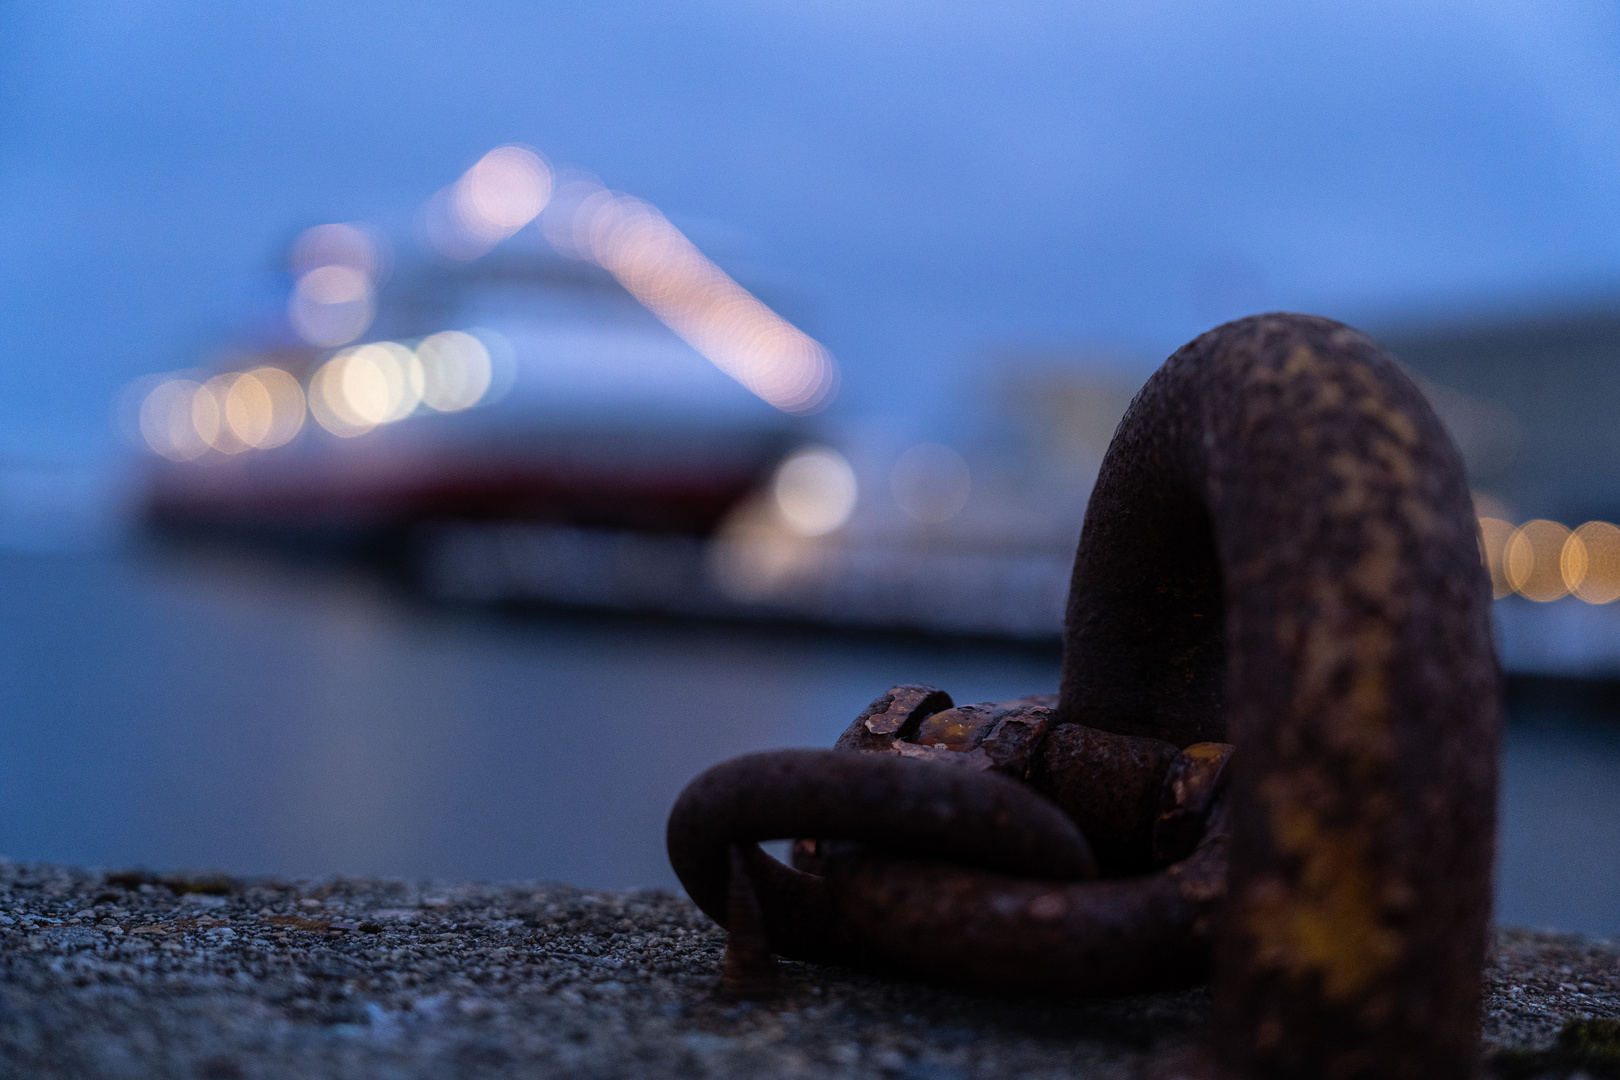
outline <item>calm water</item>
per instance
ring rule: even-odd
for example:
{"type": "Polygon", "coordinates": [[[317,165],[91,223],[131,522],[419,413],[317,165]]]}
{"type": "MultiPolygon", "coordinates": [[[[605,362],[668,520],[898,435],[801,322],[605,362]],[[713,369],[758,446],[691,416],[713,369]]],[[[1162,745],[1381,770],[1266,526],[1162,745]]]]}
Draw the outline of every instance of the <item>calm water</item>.
{"type": "MultiPolygon", "coordinates": [[[[303,876],[336,873],[487,878],[552,878],[599,886],[674,885],[661,848],[664,814],[683,783],[706,765],[746,749],[827,744],[871,698],[896,681],[932,682],[971,702],[1056,688],[1057,656],[1011,649],[704,625],[556,616],[513,620],[414,607],[367,579],[334,573],[305,574],[247,559],[0,554],[0,854],[103,866],[194,867],[303,876]]],[[[1499,916],[1507,922],[1620,934],[1620,721],[1547,705],[1519,710],[1507,736],[1499,916]]]]}

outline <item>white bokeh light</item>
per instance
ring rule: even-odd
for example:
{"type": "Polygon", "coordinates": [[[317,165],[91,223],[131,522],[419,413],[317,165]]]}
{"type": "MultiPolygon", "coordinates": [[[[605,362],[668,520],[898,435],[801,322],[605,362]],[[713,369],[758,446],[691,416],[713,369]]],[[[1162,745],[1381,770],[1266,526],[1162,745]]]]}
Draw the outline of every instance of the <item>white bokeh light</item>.
{"type": "Polygon", "coordinates": [[[417,345],[416,354],[422,373],[422,400],[429,407],[442,412],[458,411],[476,405],[490,389],[493,377],[493,364],[487,347],[474,335],[459,331],[446,331],[429,336],[417,345]]]}
{"type": "Polygon", "coordinates": [[[854,509],[858,493],[856,477],[848,461],[834,449],[813,445],[796,451],[779,466],[773,481],[772,490],[777,510],[789,527],[803,536],[820,536],[834,531],[847,521],[854,509]]]}

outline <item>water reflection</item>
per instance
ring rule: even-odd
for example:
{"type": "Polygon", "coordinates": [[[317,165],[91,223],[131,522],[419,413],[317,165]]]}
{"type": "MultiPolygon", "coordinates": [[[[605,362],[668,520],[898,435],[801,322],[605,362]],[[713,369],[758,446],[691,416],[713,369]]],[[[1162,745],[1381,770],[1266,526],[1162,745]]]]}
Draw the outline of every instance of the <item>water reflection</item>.
{"type": "MultiPolygon", "coordinates": [[[[215,867],[237,872],[562,879],[595,886],[673,885],[662,850],[662,820],[679,787],[703,766],[740,751],[786,745],[827,745],[869,699],[896,681],[936,682],[968,702],[1055,688],[1057,656],[1031,649],[689,623],[558,616],[505,620],[411,607],[368,578],[288,572],[259,561],[0,554],[0,740],[0,854],[108,866],[215,867]]],[[[1500,917],[1505,922],[1620,933],[1620,725],[1573,704],[1521,702],[1506,742],[1500,917]]]]}
{"type": "Polygon", "coordinates": [[[0,734],[10,750],[0,767],[0,853],[104,865],[215,866],[234,871],[554,878],[605,886],[673,883],[662,851],[662,819],[682,783],[701,768],[735,752],[776,745],[827,745],[868,700],[902,677],[946,684],[966,699],[1001,698],[1056,684],[1056,657],[1028,651],[763,632],[753,628],[559,618],[504,622],[412,610],[363,578],[291,576],[259,564],[126,563],[117,560],[1,555],[0,734]]]}

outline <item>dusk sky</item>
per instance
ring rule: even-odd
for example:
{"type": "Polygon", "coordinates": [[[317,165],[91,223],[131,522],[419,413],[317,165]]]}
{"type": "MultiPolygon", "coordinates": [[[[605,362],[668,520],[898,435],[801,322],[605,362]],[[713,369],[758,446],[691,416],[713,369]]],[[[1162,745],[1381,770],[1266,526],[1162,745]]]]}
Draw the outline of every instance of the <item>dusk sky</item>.
{"type": "Polygon", "coordinates": [[[360,219],[382,226],[409,256],[419,205],[495,144],[522,141],[659,206],[723,266],[791,298],[782,309],[833,350],[844,370],[843,413],[854,417],[890,407],[909,393],[931,408],[973,378],[976,363],[1001,346],[1050,347],[1155,359],[1217,321],[1260,309],[1297,308],[1373,324],[1605,302],[1620,295],[1620,7],[1601,2],[1225,3],[690,2],[682,5],[485,3],[416,4],[282,2],[244,5],[107,0],[74,4],[0,4],[0,319],[5,332],[0,455],[80,461],[111,451],[110,400],[133,377],[195,363],[275,288],[285,242],[303,226],[360,219]]]}

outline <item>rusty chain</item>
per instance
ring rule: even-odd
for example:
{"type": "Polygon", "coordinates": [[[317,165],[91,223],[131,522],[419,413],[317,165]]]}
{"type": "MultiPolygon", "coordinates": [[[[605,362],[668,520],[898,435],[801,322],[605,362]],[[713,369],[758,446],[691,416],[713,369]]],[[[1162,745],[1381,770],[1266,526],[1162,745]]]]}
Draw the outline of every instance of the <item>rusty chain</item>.
{"type": "MultiPolygon", "coordinates": [[[[881,967],[887,964],[990,986],[1104,994],[1196,981],[1207,968],[1209,918],[1224,891],[1226,834],[1221,826],[1206,831],[1231,747],[1205,742],[1180,751],[1167,742],[1051,723],[1051,698],[959,706],[937,688],[908,685],[893,688],[860,714],[832,751],[783,751],[736,758],[694,781],[671,817],[671,850],[678,874],[700,906],[728,927],[739,903],[746,919],[758,903],[765,938],[781,956],[881,967]],[[749,841],[781,832],[799,835],[788,872],[749,841]],[[847,843],[863,840],[906,855],[881,854],[847,843]],[[1013,904],[1015,875],[1033,877],[1013,904]],[[736,858],[749,885],[731,871],[736,858]],[[962,771],[942,775],[939,763],[962,771]]],[[[761,990],[771,966],[732,958],[727,977],[737,990],[761,990]]]]}
{"type": "Polygon", "coordinates": [[[861,714],[831,750],[782,750],[732,759],[698,776],[678,798],[667,827],[670,861],[695,903],[730,932],[724,982],[739,992],[759,992],[771,982],[775,955],[930,976],[993,989],[1110,995],[1213,979],[1210,1073],[1246,1077],[1464,1078],[1473,1074],[1489,903],[1500,695],[1470,497],[1456,452],[1420,392],[1387,354],[1363,334],[1327,319],[1271,314],[1219,327],[1174,354],[1134,400],[1106,456],[1087,510],[1066,615],[1060,694],[960,707],[935,687],[898,685],[861,714]],[[757,846],[770,838],[795,840],[791,868],[757,846]]]}

